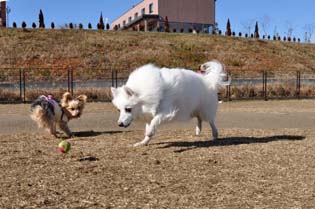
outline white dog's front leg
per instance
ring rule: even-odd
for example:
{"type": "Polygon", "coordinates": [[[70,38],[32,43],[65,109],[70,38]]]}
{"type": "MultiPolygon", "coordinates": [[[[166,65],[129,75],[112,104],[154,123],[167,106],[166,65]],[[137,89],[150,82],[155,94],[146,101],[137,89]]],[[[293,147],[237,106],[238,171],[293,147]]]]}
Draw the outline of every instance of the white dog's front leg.
{"type": "Polygon", "coordinates": [[[145,133],[145,137],[142,141],[135,144],[134,145],[134,146],[147,145],[152,138],[152,137],[155,133],[156,128],[162,121],[163,117],[160,115],[155,116],[151,121],[149,126],[149,124],[146,124],[145,133]]]}
{"type": "Polygon", "coordinates": [[[201,132],[202,128],[202,121],[198,116],[197,118],[197,122],[196,131],[196,135],[199,136],[201,132]]]}
{"type": "Polygon", "coordinates": [[[214,122],[212,121],[210,122],[209,122],[212,129],[213,140],[219,139],[218,138],[218,131],[216,127],[214,122]]]}

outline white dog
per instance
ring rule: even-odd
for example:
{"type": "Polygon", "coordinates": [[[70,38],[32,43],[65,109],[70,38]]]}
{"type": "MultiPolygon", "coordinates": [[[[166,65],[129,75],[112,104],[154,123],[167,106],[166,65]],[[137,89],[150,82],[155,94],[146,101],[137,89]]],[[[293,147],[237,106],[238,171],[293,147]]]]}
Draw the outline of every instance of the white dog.
{"type": "Polygon", "coordinates": [[[135,146],[148,144],[155,132],[158,125],[165,121],[178,120],[182,121],[191,119],[193,117],[197,118],[196,136],[200,134],[202,125],[202,121],[207,121],[211,125],[213,138],[217,140],[218,132],[215,123],[215,119],[218,103],[218,98],[217,91],[218,87],[225,85],[229,85],[230,81],[224,82],[225,75],[223,66],[217,61],[211,61],[201,65],[200,69],[206,73],[200,75],[190,70],[178,69],[159,68],[151,64],[145,65],[137,69],[131,73],[127,82],[124,86],[117,88],[111,88],[113,98],[112,103],[117,107],[120,112],[118,123],[119,127],[129,127],[134,118],[142,114],[149,114],[153,117],[150,124],[146,124],[145,137],[142,141],[135,144],[135,146]]]}

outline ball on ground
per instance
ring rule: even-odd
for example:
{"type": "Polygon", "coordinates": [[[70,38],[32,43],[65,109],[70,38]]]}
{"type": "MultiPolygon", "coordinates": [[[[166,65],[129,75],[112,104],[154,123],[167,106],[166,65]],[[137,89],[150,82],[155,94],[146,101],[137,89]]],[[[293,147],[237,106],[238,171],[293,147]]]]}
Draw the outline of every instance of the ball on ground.
{"type": "Polygon", "coordinates": [[[68,142],[64,140],[65,141],[61,141],[58,145],[58,151],[62,153],[66,153],[69,152],[70,148],[71,150],[71,144],[68,142]]]}

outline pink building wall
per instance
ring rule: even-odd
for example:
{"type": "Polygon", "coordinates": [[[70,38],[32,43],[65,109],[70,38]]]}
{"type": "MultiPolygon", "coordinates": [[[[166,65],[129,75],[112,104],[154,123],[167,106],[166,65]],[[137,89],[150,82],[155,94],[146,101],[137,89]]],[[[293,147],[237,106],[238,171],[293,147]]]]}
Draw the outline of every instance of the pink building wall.
{"type": "Polygon", "coordinates": [[[215,5],[214,0],[159,0],[159,15],[163,18],[168,17],[169,22],[177,22],[207,24],[215,24],[215,5]]]}
{"type": "Polygon", "coordinates": [[[142,8],[145,8],[145,14],[149,14],[156,15],[158,14],[158,6],[159,0],[145,0],[136,5],[128,11],[118,18],[111,23],[111,28],[114,28],[115,25],[121,25],[121,27],[123,26],[123,22],[125,19],[127,25],[129,21],[129,17],[131,17],[133,21],[135,17],[134,18],[135,13],[138,13],[139,16],[141,16],[141,12],[142,8]],[[153,4],[153,13],[149,13],[149,6],[152,2],[153,4]]]}
{"type": "Polygon", "coordinates": [[[144,0],[125,13],[120,17],[113,21],[110,28],[114,28],[115,25],[119,25],[123,28],[123,21],[125,20],[127,25],[129,21],[130,16],[133,22],[134,16],[136,12],[141,16],[141,9],[145,7],[145,14],[158,15],[163,18],[168,17],[169,22],[189,23],[208,24],[215,25],[215,0],[144,0]],[[149,13],[149,5],[153,2],[153,13],[149,13]]]}

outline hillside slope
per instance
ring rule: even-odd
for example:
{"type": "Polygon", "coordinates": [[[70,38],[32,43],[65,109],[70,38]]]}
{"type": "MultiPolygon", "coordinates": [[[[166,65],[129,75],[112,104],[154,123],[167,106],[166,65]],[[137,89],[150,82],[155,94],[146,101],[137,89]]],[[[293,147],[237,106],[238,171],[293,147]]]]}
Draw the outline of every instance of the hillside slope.
{"type": "Polygon", "coordinates": [[[213,59],[217,59],[225,64],[229,70],[277,70],[286,71],[290,70],[315,71],[315,44],[303,44],[273,41],[267,41],[250,39],[219,36],[168,33],[155,33],[107,31],[83,30],[73,30],[29,29],[25,30],[19,29],[0,29],[0,68],[8,68],[35,67],[57,69],[61,68],[86,69],[114,68],[127,73],[137,67],[150,62],[159,66],[178,67],[182,67],[194,69],[203,62],[213,59]]]}

